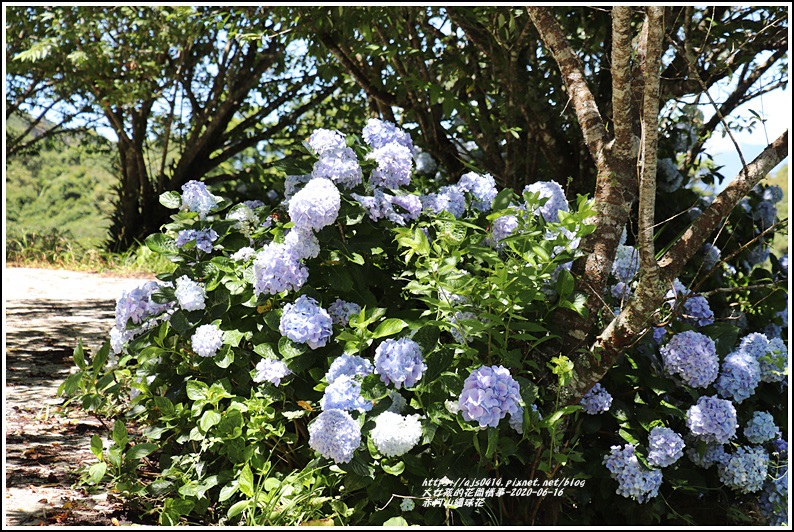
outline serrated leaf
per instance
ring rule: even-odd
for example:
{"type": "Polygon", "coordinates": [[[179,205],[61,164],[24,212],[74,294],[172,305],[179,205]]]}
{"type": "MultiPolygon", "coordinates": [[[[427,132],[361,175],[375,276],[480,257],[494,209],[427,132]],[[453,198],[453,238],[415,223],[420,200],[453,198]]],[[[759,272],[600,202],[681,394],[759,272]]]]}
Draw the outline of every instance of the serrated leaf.
{"type": "Polygon", "coordinates": [[[159,197],[160,204],[167,208],[172,209],[179,209],[182,204],[182,200],[181,196],[178,192],[174,191],[163,192],[159,197]]]}
{"type": "Polygon", "coordinates": [[[284,358],[288,359],[297,357],[307,352],[308,347],[302,344],[298,344],[284,336],[279,339],[278,347],[279,351],[284,358]]]}

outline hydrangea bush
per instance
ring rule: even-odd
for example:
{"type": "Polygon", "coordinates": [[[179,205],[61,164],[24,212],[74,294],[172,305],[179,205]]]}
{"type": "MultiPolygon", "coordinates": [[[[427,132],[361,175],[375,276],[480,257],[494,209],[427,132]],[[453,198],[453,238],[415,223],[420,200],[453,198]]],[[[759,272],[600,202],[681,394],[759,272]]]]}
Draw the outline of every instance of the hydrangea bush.
{"type": "MultiPolygon", "coordinates": [[[[733,254],[738,262],[726,263],[715,243],[676,283],[646,334],[578,404],[561,404],[559,389],[570,382],[573,366],[569,356],[548,350],[560,333],[550,318],[556,309],[584,312],[584,295],[575,291],[571,263],[582,254],[577,244],[595,228],[587,223],[595,214],[584,196],[569,204],[560,183],[537,181],[518,194],[497,188],[495,177],[472,170],[442,185],[417,172],[411,135],[393,124],[371,119],[358,138],[335,130],[319,129],[305,141],[298,174],[286,177],[283,202],[275,207],[260,202],[232,205],[195,181],[161,197],[162,204],[177,211],[162,232],[148,237],[147,246],[175,262],[176,270],[119,298],[110,340],[87,361],[81,345],[74,354],[78,369],[60,390],[99,415],[116,418],[109,450],[97,436],[91,446],[99,461],[83,473],[86,484],[105,482],[158,517],[160,523],[292,524],[333,520],[334,524],[512,524],[529,522],[539,512],[569,524],[707,522],[710,508],[730,501],[757,508],[760,521],[782,522],[787,491],[779,479],[787,470],[786,411],[782,402],[789,366],[779,290],[771,290],[765,310],[750,305],[740,286],[781,277],[784,271],[744,266],[747,254],[733,254]],[[481,496],[430,485],[432,479],[487,481],[577,479],[579,486],[538,497],[481,496]],[[137,472],[144,466],[158,471],[154,480],[137,472]],[[729,291],[708,292],[714,287],[737,287],[735,300],[729,291]],[[769,324],[780,327],[775,336],[760,332],[769,324]]],[[[636,288],[640,258],[625,233],[617,252],[607,307],[618,310],[636,288]]],[[[750,222],[765,226],[773,218],[767,208],[750,222]]]]}

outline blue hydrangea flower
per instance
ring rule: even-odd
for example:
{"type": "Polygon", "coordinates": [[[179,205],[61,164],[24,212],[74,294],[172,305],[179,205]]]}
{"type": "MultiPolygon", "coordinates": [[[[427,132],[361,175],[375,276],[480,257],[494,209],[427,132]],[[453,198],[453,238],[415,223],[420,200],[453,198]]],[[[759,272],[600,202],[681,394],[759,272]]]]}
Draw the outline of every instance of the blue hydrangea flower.
{"type": "Polygon", "coordinates": [[[396,189],[410,184],[413,166],[413,157],[410,149],[402,145],[395,143],[390,143],[375,149],[368,154],[366,158],[376,161],[377,167],[373,170],[369,180],[370,184],[376,187],[383,187],[391,189],[396,189]]]}
{"type": "Polygon", "coordinates": [[[361,382],[353,377],[348,375],[338,375],[326,388],[319,404],[323,410],[330,410],[335,409],[348,411],[353,410],[357,410],[361,412],[372,410],[373,403],[364,399],[361,394],[361,382]]]}
{"type": "MultiPolygon", "coordinates": [[[[312,170],[311,177],[315,179],[320,178],[329,180],[341,187],[347,189],[353,188],[363,181],[363,173],[357,157],[352,148],[344,147],[344,148],[329,150],[324,152],[315,163],[312,170]]],[[[287,198],[291,198],[291,188],[284,193],[287,198]]]]}
{"type": "Polygon", "coordinates": [[[413,151],[413,145],[412,140],[409,134],[392,123],[387,121],[371,118],[362,131],[362,137],[365,142],[374,149],[380,148],[389,144],[398,144],[413,151]]]}
{"type": "Polygon", "coordinates": [[[686,331],[675,335],[671,339],[660,351],[664,364],[665,369],[669,374],[678,374],[686,384],[693,387],[705,387],[711,384],[717,377],[719,369],[719,362],[714,341],[709,337],[694,331],[686,331]]]}
{"type": "Polygon", "coordinates": [[[422,208],[422,203],[420,197],[412,194],[406,194],[395,196],[385,195],[390,203],[394,206],[399,207],[405,211],[404,213],[399,215],[402,219],[402,223],[392,220],[402,226],[406,220],[415,220],[421,214],[422,208]]]}
{"type": "Polygon", "coordinates": [[[305,343],[312,349],[325,346],[332,333],[332,320],[326,311],[312,298],[302,294],[294,303],[285,305],[280,321],[279,330],[282,335],[297,343],[305,343]]]}
{"type": "Polygon", "coordinates": [[[678,190],[683,182],[683,175],[679,172],[677,164],[671,158],[663,158],[657,160],[657,182],[657,188],[663,192],[669,193],[678,190]]]}
{"type": "Polygon", "coordinates": [[[704,252],[703,265],[704,269],[708,271],[715,267],[719,261],[721,257],[721,250],[716,246],[709,243],[705,243],[703,251],[704,252]]]}
{"type": "Polygon", "coordinates": [[[622,245],[624,246],[618,246],[615,258],[613,263],[612,270],[613,275],[618,282],[630,283],[639,270],[639,252],[632,246],[622,245]]]}
{"type": "Polygon", "coordinates": [[[761,490],[766,479],[769,462],[769,455],[759,446],[752,447],[742,446],[737,449],[735,453],[731,454],[725,462],[717,464],[719,477],[723,484],[740,493],[753,493],[761,490]]]}
{"type": "Polygon", "coordinates": [[[450,320],[450,332],[457,343],[466,344],[471,337],[467,332],[467,326],[460,323],[463,321],[470,321],[477,320],[476,314],[469,312],[456,312],[454,316],[450,320]]]}
{"type": "Polygon", "coordinates": [[[675,306],[678,299],[687,295],[689,291],[683,283],[677,278],[675,278],[672,283],[672,288],[666,292],[665,298],[665,302],[671,307],[675,306]]]}
{"type": "Polygon", "coordinates": [[[253,379],[256,383],[269,382],[277,387],[281,384],[281,379],[292,373],[283,361],[270,359],[263,359],[256,364],[256,374],[253,379]]]}
{"type": "Polygon", "coordinates": [[[366,209],[371,220],[376,221],[385,218],[401,226],[405,225],[407,221],[416,219],[421,212],[422,207],[421,200],[418,196],[412,195],[395,196],[385,193],[379,187],[373,191],[373,196],[363,196],[355,193],[350,195],[366,209]],[[398,212],[394,207],[399,206],[404,212],[398,212]]]}
{"type": "Polygon", "coordinates": [[[361,310],[361,306],[355,303],[342,300],[338,298],[328,307],[328,312],[331,317],[334,324],[344,327],[348,326],[350,320],[354,315],[358,315],[361,310]]]}
{"type": "MultiPolygon", "coordinates": [[[[242,204],[252,210],[262,207],[265,205],[263,201],[259,200],[247,200],[242,202],[242,204]]],[[[268,197],[271,199],[275,199],[270,197],[271,196],[270,192],[274,192],[275,193],[276,192],[272,190],[268,192],[268,197]]]]}
{"type": "Polygon", "coordinates": [[[640,463],[636,455],[634,445],[627,444],[622,448],[618,446],[612,446],[609,454],[604,457],[603,463],[609,471],[612,478],[618,482],[617,494],[627,498],[632,498],[643,503],[657,496],[663,478],[661,470],[648,470],[640,463]]]}
{"type": "Polygon", "coordinates": [[[760,366],[757,360],[745,352],[740,350],[727,356],[723,362],[721,373],[715,384],[715,388],[721,396],[739,403],[753,395],[760,381],[760,366]]]}
{"type": "Polygon", "coordinates": [[[753,211],[753,219],[758,225],[758,227],[762,230],[772,227],[775,223],[777,214],[777,210],[774,204],[768,201],[762,201],[758,203],[753,211]]]}
{"type": "Polygon", "coordinates": [[[559,218],[558,211],[568,212],[569,208],[568,203],[563,190],[559,183],[552,181],[540,181],[532,184],[525,187],[522,194],[531,193],[538,193],[541,200],[548,198],[544,205],[535,209],[535,213],[541,215],[548,222],[559,222],[559,218]]]}
{"type": "Polygon", "coordinates": [[[309,446],[323,456],[332,460],[336,463],[346,463],[350,461],[361,442],[361,433],[359,424],[346,412],[341,410],[324,410],[309,426],[309,446]]]}
{"type": "Polygon", "coordinates": [[[684,453],[685,442],[681,436],[671,429],[664,427],[657,426],[652,429],[649,436],[648,455],[648,462],[652,465],[658,467],[667,467],[675,463],[684,453]]]}
{"type": "Polygon", "coordinates": [[[768,525],[778,527],[791,522],[788,516],[788,468],[784,467],[779,473],[776,472],[771,474],[771,478],[765,482],[762,493],[759,499],[759,505],[764,516],[767,517],[768,525]]]}
{"type": "Polygon", "coordinates": [[[337,219],[341,203],[340,193],[331,180],[320,178],[315,178],[310,181],[289,200],[288,211],[291,220],[297,229],[318,231],[325,227],[334,223],[337,219]]]}
{"type": "Polygon", "coordinates": [[[296,227],[289,230],[284,239],[284,244],[292,255],[299,260],[305,260],[317,257],[320,251],[319,241],[313,231],[296,227]]]}
{"type": "Polygon", "coordinates": [[[764,356],[767,350],[769,340],[764,334],[755,332],[747,335],[741,340],[739,350],[743,351],[758,360],[764,356]]]}
{"type": "Polygon", "coordinates": [[[614,298],[619,301],[628,301],[632,293],[630,286],[623,282],[618,282],[609,289],[613,297],[614,298]]]}
{"type": "Polygon", "coordinates": [[[506,215],[498,218],[494,221],[491,227],[491,236],[489,240],[491,246],[498,248],[502,246],[501,241],[515,232],[519,225],[518,218],[512,215],[506,215]]]}
{"type": "Polygon", "coordinates": [[[471,373],[464,382],[463,389],[458,401],[459,407],[465,421],[477,421],[480,427],[496,427],[501,419],[508,415],[516,415],[520,407],[520,396],[519,385],[504,366],[482,366],[471,373]]]}
{"type": "Polygon", "coordinates": [[[205,308],[205,300],[206,294],[203,284],[194,281],[184,275],[176,280],[176,284],[175,295],[181,308],[188,311],[201,310],[205,308]]]}
{"type": "Polygon", "coordinates": [[[437,163],[429,153],[419,151],[417,153],[415,148],[414,158],[416,169],[416,173],[422,175],[430,175],[437,171],[437,163]]]}
{"type": "Polygon", "coordinates": [[[478,174],[474,172],[468,172],[461,177],[457,185],[460,189],[471,194],[473,198],[472,207],[481,212],[486,212],[490,210],[497,193],[496,183],[493,177],[489,174],[478,174]]]}
{"type": "Polygon", "coordinates": [[[653,340],[658,344],[659,344],[663,341],[666,336],[667,332],[665,328],[666,327],[654,327],[653,334],[653,340]]]}
{"type": "Polygon", "coordinates": [[[325,375],[326,380],[329,384],[333,383],[336,379],[342,376],[355,377],[364,377],[373,373],[373,366],[370,361],[362,357],[355,355],[349,355],[345,354],[336,358],[325,375]]]}
{"type": "Polygon", "coordinates": [[[447,211],[456,218],[460,218],[465,214],[466,206],[466,200],[463,191],[456,185],[449,185],[440,188],[438,193],[433,193],[423,196],[421,200],[424,209],[437,214],[443,211],[447,211]]]}
{"type": "Polygon", "coordinates": [[[185,230],[180,230],[177,237],[176,245],[183,248],[188,242],[195,241],[197,248],[207,253],[211,253],[213,249],[213,242],[218,239],[218,234],[212,229],[196,230],[189,229],[185,230]]]}
{"type": "Polygon", "coordinates": [[[580,404],[586,413],[593,415],[604,413],[610,409],[613,398],[600,383],[596,383],[580,400],[580,404]]]}
{"type": "Polygon", "coordinates": [[[218,205],[216,199],[208,190],[205,184],[195,180],[190,180],[182,186],[182,208],[189,211],[197,212],[200,219],[204,220],[209,212],[217,208],[218,205]]]}
{"type": "Polygon", "coordinates": [[[274,295],[287,290],[297,290],[308,280],[308,269],[293,255],[288,246],[284,244],[270,243],[257,253],[253,266],[253,273],[255,278],[254,291],[256,295],[265,294],[274,295]]]}
{"type": "Polygon", "coordinates": [[[707,299],[703,296],[696,296],[685,299],[682,320],[687,323],[701,327],[709,325],[714,323],[714,314],[709,305],[707,299]]]}
{"type": "Polygon", "coordinates": [[[410,512],[414,510],[415,506],[415,504],[411,499],[407,498],[403,498],[400,504],[400,508],[402,512],[410,512]]]}
{"type": "Polygon", "coordinates": [[[726,453],[722,444],[714,443],[710,443],[706,445],[704,456],[700,456],[697,444],[687,449],[686,453],[688,457],[695,465],[707,469],[717,464],[725,462],[728,458],[728,454],[726,453]]]}
{"type": "Polygon", "coordinates": [[[780,434],[780,430],[775,424],[773,416],[769,412],[763,411],[756,411],[745,427],[744,432],[745,437],[752,443],[757,444],[762,444],[775,439],[780,434]]]}
{"type": "Polygon", "coordinates": [[[423,373],[427,368],[423,361],[421,349],[418,343],[408,338],[401,338],[397,340],[388,339],[379,345],[375,355],[375,372],[381,376],[381,380],[386,384],[393,383],[398,390],[403,386],[407,388],[415,386],[416,382],[421,379],[423,373]]]}
{"type": "Polygon", "coordinates": [[[210,357],[214,356],[222,344],[223,336],[223,332],[220,328],[213,324],[209,324],[199,326],[191,338],[192,348],[199,356],[206,357],[210,357]]]}
{"type": "Polygon", "coordinates": [[[772,204],[776,204],[782,201],[784,195],[781,187],[776,185],[772,185],[764,188],[761,194],[762,199],[765,201],[771,202],[772,204]]]}
{"type": "Polygon", "coordinates": [[[781,382],[785,380],[788,367],[788,351],[786,345],[778,335],[768,342],[765,354],[759,358],[760,379],[764,382],[781,382]]]}
{"type": "Polygon", "coordinates": [[[438,299],[447,303],[450,305],[463,305],[468,303],[468,298],[462,295],[454,293],[444,288],[438,288],[438,299]]]}
{"type": "Polygon", "coordinates": [[[115,312],[115,319],[116,327],[123,332],[129,325],[129,321],[136,325],[141,324],[144,319],[148,317],[160,315],[171,307],[172,303],[157,304],[151,298],[153,293],[164,286],[156,282],[148,282],[135,288],[129,292],[123,291],[116,303],[115,312]]]}
{"type": "Polygon", "coordinates": [[[346,146],[345,136],[338,131],[320,128],[315,131],[307,140],[306,144],[316,155],[320,156],[331,150],[344,149],[346,146]]]}
{"type": "MultiPolygon", "coordinates": [[[[520,406],[515,414],[511,414],[508,422],[509,426],[519,434],[523,434],[523,420],[524,408],[520,406]]],[[[532,404],[531,407],[532,411],[538,415],[538,418],[542,420],[542,416],[539,412],[536,404],[532,404]]]]}
{"type": "Polygon", "coordinates": [[[744,259],[744,268],[749,271],[754,266],[763,263],[769,258],[770,252],[769,247],[763,239],[759,239],[757,245],[745,252],[744,259]]]}
{"type": "Polygon", "coordinates": [[[404,455],[420,442],[422,435],[422,429],[418,414],[405,416],[392,412],[387,411],[382,413],[375,418],[375,426],[371,431],[370,436],[375,446],[382,455],[389,457],[404,455]]]}
{"type": "Polygon", "coordinates": [[[713,442],[722,444],[726,443],[735,436],[737,425],[736,409],[730,401],[720,399],[716,396],[701,396],[695,405],[688,409],[686,424],[693,436],[707,443],[713,442]]]}

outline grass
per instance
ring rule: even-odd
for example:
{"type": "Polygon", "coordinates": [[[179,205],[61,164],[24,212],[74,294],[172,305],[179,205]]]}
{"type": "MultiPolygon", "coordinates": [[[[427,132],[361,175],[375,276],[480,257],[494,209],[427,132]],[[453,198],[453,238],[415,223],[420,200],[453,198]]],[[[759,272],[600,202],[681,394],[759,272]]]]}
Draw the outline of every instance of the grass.
{"type": "Polygon", "coordinates": [[[47,232],[29,232],[8,236],[6,242],[6,267],[46,268],[90,272],[125,277],[149,276],[173,271],[175,265],[166,259],[155,254],[142,244],[124,253],[113,253],[86,246],[75,239],[70,232],[53,229],[47,232]]]}

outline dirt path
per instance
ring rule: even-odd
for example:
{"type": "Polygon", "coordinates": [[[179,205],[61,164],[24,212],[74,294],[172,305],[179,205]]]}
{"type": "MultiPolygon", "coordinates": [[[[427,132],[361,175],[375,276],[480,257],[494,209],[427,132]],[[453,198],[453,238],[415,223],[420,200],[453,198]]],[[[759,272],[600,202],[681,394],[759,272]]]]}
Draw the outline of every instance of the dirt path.
{"type": "Polygon", "coordinates": [[[113,324],[115,300],[123,290],[130,290],[146,280],[140,279],[107,277],[96,274],[40,269],[6,268],[2,283],[5,303],[4,330],[4,446],[5,468],[3,512],[3,527],[26,525],[106,525],[135,522],[121,512],[121,505],[106,493],[89,493],[84,490],[72,488],[77,479],[76,469],[81,465],[97,461],[88,448],[92,434],[104,435],[104,429],[98,420],[73,411],[66,412],[61,407],[63,400],[56,396],[57,388],[68,375],[73,364],[72,354],[78,338],[82,338],[84,346],[92,351],[103,342],[113,324]]]}

